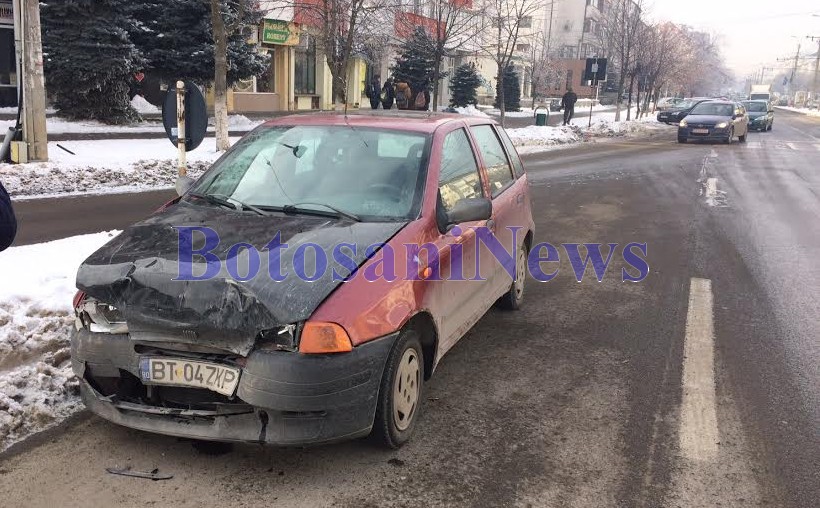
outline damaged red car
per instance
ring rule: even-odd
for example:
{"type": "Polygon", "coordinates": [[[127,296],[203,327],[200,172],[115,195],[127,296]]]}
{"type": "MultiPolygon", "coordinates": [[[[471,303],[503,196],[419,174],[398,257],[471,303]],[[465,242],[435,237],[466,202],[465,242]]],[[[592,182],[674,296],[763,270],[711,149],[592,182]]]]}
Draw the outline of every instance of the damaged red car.
{"type": "Polygon", "coordinates": [[[265,123],[241,139],[198,180],[177,183],[181,196],[139,223],[132,225],[88,258],[78,269],[71,359],[85,405],[94,413],[115,423],[141,430],[196,439],[294,445],[319,444],[371,435],[393,448],[408,441],[419,419],[425,384],[443,356],[494,304],[516,310],[523,302],[526,261],[534,230],[527,181],[521,162],[506,133],[490,119],[445,115],[390,114],[379,115],[314,114],[285,117],[265,123]],[[514,270],[503,265],[476,231],[486,230],[514,256],[514,270]]]}

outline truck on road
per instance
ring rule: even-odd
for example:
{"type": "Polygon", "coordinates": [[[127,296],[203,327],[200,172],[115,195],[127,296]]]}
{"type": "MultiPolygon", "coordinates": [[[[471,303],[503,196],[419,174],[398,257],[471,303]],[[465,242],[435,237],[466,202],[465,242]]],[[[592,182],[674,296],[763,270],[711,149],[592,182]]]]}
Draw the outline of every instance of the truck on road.
{"type": "Polygon", "coordinates": [[[763,84],[759,84],[755,85],[751,85],[749,100],[765,100],[770,103],[772,98],[771,91],[771,85],[763,84]]]}

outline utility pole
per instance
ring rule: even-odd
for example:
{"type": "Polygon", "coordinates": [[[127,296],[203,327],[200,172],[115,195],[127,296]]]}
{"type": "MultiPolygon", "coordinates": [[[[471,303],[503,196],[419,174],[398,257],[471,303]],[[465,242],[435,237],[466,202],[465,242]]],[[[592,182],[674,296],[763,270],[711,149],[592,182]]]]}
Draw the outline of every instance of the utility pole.
{"type": "Polygon", "coordinates": [[[820,94],[820,90],[818,87],[818,77],[820,69],[820,36],[807,36],[807,38],[814,41],[815,39],[818,43],[818,47],[815,59],[814,75],[813,80],[813,84],[812,88],[814,96],[813,98],[816,100],[820,94]]]}
{"type": "Polygon", "coordinates": [[[793,83],[796,75],[801,46],[801,42],[798,42],[797,52],[796,53],[793,66],[789,84],[789,94],[791,95],[793,92],[793,83]]]}
{"type": "Polygon", "coordinates": [[[578,51],[578,59],[582,58],[581,54],[585,35],[586,31],[587,21],[587,10],[589,5],[589,1],[585,2],[584,10],[582,28],[581,32],[581,36],[579,40],[578,51]]]}
{"type": "Polygon", "coordinates": [[[29,161],[48,161],[48,156],[45,105],[45,93],[39,5],[39,0],[15,0],[14,9],[20,9],[22,24],[22,68],[23,92],[22,96],[23,112],[23,139],[27,144],[29,161]]]}

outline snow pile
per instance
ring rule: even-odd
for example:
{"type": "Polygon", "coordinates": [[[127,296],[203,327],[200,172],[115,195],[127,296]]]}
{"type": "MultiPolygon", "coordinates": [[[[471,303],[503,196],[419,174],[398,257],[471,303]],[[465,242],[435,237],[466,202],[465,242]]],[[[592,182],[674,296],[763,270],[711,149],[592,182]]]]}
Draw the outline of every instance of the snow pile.
{"type": "MultiPolygon", "coordinates": [[[[164,132],[164,128],[160,122],[145,122],[128,125],[108,125],[97,121],[89,120],[80,121],[70,120],[58,117],[48,117],[46,121],[48,134],[99,134],[129,132],[164,132]]],[[[7,120],[5,121],[0,121],[0,129],[5,130],[9,127],[14,127],[14,120],[7,120]]]]}
{"type": "Polygon", "coordinates": [[[81,405],[78,395],[78,384],[71,371],[69,356],[69,336],[72,325],[71,307],[77,268],[91,253],[115,236],[119,232],[106,232],[68,238],[46,243],[11,248],[0,254],[0,337],[0,451],[31,434],[45,429],[80,409],[81,405]]]}
{"type": "Polygon", "coordinates": [[[546,126],[536,126],[532,125],[527,127],[506,129],[506,131],[517,148],[538,147],[548,147],[567,144],[577,143],[582,140],[582,133],[580,128],[576,126],[562,126],[558,127],[546,126]]]}
{"type": "MultiPolygon", "coordinates": [[[[648,130],[665,129],[666,125],[658,122],[654,116],[647,116],[637,120],[624,121],[624,120],[616,122],[613,120],[597,118],[593,117],[593,122],[591,127],[587,127],[588,123],[588,119],[582,124],[588,136],[597,137],[612,137],[646,133],[648,130]]],[[[573,125],[579,125],[579,121],[573,120],[573,125]]]]}
{"type": "Polygon", "coordinates": [[[136,95],[131,101],[131,105],[138,113],[143,114],[157,114],[161,113],[161,109],[147,101],[142,95],[136,95]]]}
{"type": "Polygon", "coordinates": [[[478,109],[473,105],[470,105],[466,107],[454,107],[453,109],[458,113],[462,115],[482,117],[490,117],[485,112],[478,109]]]}
{"type": "MultiPolygon", "coordinates": [[[[177,149],[166,139],[136,139],[132,140],[93,140],[59,142],[60,145],[72,151],[75,155],[70,154],[58,147],[56,142],[49,143],[50,162],[44,163],[31,163],[19,165],[0,164],[0,179],[13,198],[36,197],[60,194],[132,192],[138,190],[173,187],[177,176],[177,149]]],[[[222,154],[216,151],[212,139],[205,141],[195,150],[187,154],[187,165],[190,177],[197,178],[222,154]]],[[[239,138],[230,138],[234,142],[239,138]]]]}
{"type": "MultiPolygon", "coordinates": [[[[534,118],[534,113],[532,108],[522,108],[521,111],[505,111],[505,117],[510,118],[534,118]]],[[[489,114],[495,116],[500,116],[500,110],[494,108],[488,111],[489,114]]]]}
{"type": "MultiPolygon", "coordinates": [[[[228,126],[229,130],[251,130],[265,122],[263,120],[252,120],[243,115],[236,114],[236,115],[228,115],[228,126]]],[[[209,129],[215,125],[215,119],[212,117],[209,118],[209,129]]]]}

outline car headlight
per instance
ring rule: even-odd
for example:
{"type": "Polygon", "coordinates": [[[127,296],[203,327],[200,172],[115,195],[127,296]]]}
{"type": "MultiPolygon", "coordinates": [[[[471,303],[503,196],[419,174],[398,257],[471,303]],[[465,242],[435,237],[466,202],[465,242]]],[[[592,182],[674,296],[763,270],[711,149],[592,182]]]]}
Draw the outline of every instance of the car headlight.
{"type": "Polygon", "coordinates": [[[686,120],[684,119],[680,121],[679,126],[682,127],[687,127],[688,124],[686,120]]]}
{"type": "Polygon", "coordinates": [[[721,129],[728,127],[728,122],[721,122],[715,125],[716,128],[721,129]]]}
{"type": "Polygon", "coordinates": [[[78,329],[85,328],[94,333],[123,334],[128,333],[128,327],[124,318],[118,309],[112,305],[101,302],[83,295],[76,301],[75,310],[75,324],[78,329]]]}

